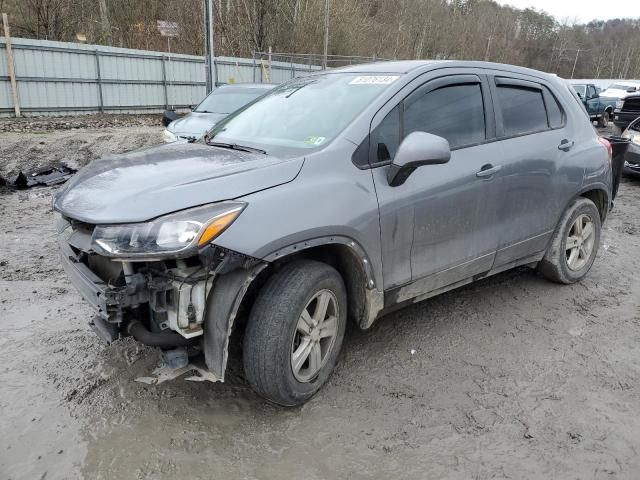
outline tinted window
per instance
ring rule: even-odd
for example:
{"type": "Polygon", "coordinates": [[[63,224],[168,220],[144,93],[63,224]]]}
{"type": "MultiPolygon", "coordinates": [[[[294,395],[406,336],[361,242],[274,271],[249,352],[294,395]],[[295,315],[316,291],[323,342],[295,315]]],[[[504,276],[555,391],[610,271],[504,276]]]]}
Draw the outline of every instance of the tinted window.
{"type": "Polygon", "coordinates": [[[414,131],[423,131],[440,136],[448,140],[451,148],[478,143],[485,140],[485,124],[483,102],[480,84],[447,86],[430,92],[406,106],[404,118],[405,136],[414,131]]]}
{"type": "Polygon", "coordinates": [[[595,87],[591,86],[589,86],[588,89],[588,95],[591,99],[592,98],[595,96],[596,92],[595,87]]]}
{"type": "Polygon", "coordinates": [[[547,116],[541,90],[527,88],[525,87],[500,85],[497,88],[498,100],[503,122],[505,136],[511,136],[524,134],[543,130],[548,128],[547,116]]]}
{"type": "Polygon", "coordinates": [[[372,154],[371,162],[374,163],[388,161],[393,159],[397,151],[400,142],[401,134],[401,126],[400,117],[402,104],[399,104],[388,114],[376,129],[372,132],[370,142],[372,154]]]}
{"type": "Polygon", "coordinates": [[[557,100],[553,94],[549,90],[545,88],[545,103],[547,108],[547,112],[549,119],[549,124],[551,128],[557,128],[562,126],[564,122],[563,112],[557,100]]]}

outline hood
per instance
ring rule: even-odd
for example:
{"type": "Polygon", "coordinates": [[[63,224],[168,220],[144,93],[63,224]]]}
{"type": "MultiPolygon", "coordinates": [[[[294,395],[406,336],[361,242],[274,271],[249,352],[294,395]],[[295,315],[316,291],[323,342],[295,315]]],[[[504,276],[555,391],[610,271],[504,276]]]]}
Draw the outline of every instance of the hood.
{"type": "Polygon", "coordinates": [[[606,97],[610,98],[623,99],[627,97],[627,96],[636,94],[638,92],[627,92],[626,90],[618,89],[608,89],[601,91],[599,95],[601,97],[606,97]]]}
{"type": "Polygon", "coordinates": [[[149,220],[165,214],[205,204],[236,198],[292,181],[299,174],[304,158],[282,159],[263,154],[224,149],[197,143],[179,144],[175,143],[150,148],[121,156],[108,157],[91,163],[74,176],[56,196],[53,208],[69,218],[93,224],[131,223],[149,220]]]}
{"type": "Polygon", "coordinates": [[[176,120],[168,126],[168,130],[176,135],[191,136],[198,138],[208,131],[211,128],[219,121],[227,116],[227,114],[219,113],[208,113],[192,112],[176,120]]]}

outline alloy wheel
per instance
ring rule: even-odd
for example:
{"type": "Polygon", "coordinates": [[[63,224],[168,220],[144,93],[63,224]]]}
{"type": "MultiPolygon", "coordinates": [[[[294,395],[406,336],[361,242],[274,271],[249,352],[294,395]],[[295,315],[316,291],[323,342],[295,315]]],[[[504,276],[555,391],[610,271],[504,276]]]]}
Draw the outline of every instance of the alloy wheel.
{"type": "Polygon", "coordinates": [[[321,370],[329,357],[334,345],[338,331],[338,303],[334,293],[325,289],[316,293],[304,308],[298,320],[291,348],[291,366],[294,377],[300,382],[307,383],[313,380],[321,370]]]}
{"type": "Polygon", "coordinates": [[[580,214],[571,227],[565,242],[565,251],[567,264],[570,269],[576,271],[581,269],[586,265],[590,258],[593,251],[595,240],[595,230],[593,222],[588,215],[580,214]]]}

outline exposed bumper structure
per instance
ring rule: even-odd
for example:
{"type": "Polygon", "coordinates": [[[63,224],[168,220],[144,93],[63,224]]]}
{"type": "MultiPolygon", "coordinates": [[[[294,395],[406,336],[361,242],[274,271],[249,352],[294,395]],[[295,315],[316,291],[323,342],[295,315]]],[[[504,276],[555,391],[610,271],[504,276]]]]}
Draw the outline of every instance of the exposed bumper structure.
{"type": "Polygon", "coordinates": [[[68,222],[59,232],[58,243],[63,267],[69,279],[96,314],[89,323],[94,332],[108,344],[123,336],[132,336],[142,343],[152,347],[171,348],[188,346],[204,352],[206,365],[216,378],[223,380],[228,356],[228,344],[234,321],[249,285],[267,264],[256,259],[213,247],[190,259],[167,259],[132,263],[99,256],[91,250],[91,233],[84,227],[73,227],[68,222]]]}

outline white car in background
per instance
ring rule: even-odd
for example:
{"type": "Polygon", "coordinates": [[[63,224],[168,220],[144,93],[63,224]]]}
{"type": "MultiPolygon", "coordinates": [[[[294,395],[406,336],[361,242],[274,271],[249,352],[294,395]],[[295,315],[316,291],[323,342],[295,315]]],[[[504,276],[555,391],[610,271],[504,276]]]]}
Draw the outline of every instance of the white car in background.
{"type": "Polygon", "coordinates": [[[640,91],[640,82],[624,81],[620,81],[614,83],[610,85],[604,90],[599,93],[599,97],[604,97],[622,99],[628,95],[640,91]]]}

